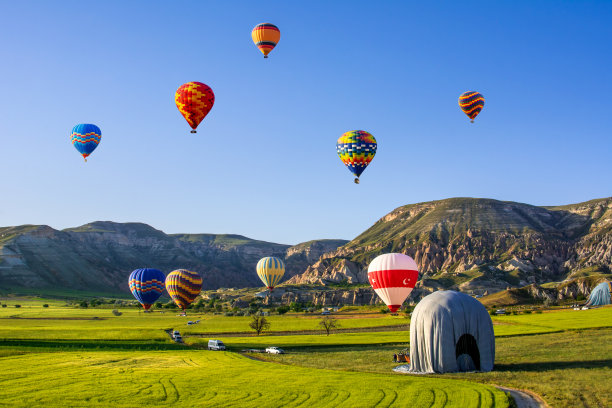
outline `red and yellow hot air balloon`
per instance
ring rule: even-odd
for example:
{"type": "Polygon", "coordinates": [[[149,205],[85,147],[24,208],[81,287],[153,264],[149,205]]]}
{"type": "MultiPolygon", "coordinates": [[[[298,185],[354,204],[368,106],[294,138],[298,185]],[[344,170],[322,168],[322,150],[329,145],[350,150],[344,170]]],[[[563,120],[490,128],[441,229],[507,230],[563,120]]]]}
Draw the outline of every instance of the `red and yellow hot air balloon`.
{"type": "Polygon", "coordinates": [[[397,311],[416,285],[418,278],[418,269],[416,263],[410,256],[399,253],[388,253],[376,257],[370,264],[368,270],[368,279],[373,289],[389,308],[393,314],[397,311]]]}
{"type": "Polygon", "coordinates": [[[201,292],[203,280],[198,273],[183,269],[179,269],[171,272],[166,278],[165,283],[167,291],[177,306],[183,310],[194,301],[201,292]]]}
{"type": "Polygon", "coordinates": [[[192,128],[191,133],[196,133],[196,129],[200,123],[207,115],[214,105],[215,96],[211,88],[205,84],[200,82],[189,82],[180,86],[175,93],[175,101],[178,109],[192,128]]]}
{"type": "Polygon", "coordinates": [[[277,26],[269,23],[263,23],[257,25],[252,31],[252,39],[255,44],[264,55],[264,58],[268,58],[268,55],[277,44],[280,39],[280,31],[277,26]]]}

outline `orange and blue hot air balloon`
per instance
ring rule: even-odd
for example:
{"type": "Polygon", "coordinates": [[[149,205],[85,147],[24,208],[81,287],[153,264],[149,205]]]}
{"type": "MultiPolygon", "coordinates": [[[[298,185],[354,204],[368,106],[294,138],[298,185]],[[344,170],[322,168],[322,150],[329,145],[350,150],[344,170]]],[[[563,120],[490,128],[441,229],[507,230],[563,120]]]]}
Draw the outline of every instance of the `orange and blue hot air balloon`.
{"type": "Polygon", "coordinates": [[[76,149],[83,157],[85,161],[87,161],[87,157],[96,149],[101,139],[101,131],[98,126],[91,124],[78,124],[72,129],[71,136],[71,142],[76,149]]]}
{"type": "Polygon", "coordinates": [[[365,169],[373,159],[376,153],[377,147],[377,142],[373,135],[368,132],[361,130],[345,132],[337,141],[337,152],[341,160],[356,177],[354,181],[358,185],[360,176],[365,169]]]}
{"type": "Polygon", "coordinates": [[[171,272],[166,278],[166,282],[165,282],[167,291],[178,307],[184,310],[195,300],[201,291],[203,281],[198,273],[183,269],[179,269],[171,272]]]}
{"type": "Polygon", "coordinates": [[[263,23],[256,25],[252,31],[252,39],[255,44],[264,55],[264,58],[268,58],[268,55],[277,44],[280,39],[280,31],[277,26],[269,23],[263,23]]]}
{"type": "Polygon", "coordinates": [[[484,97],[480,93],[473,91],[469,91],[463,93],[459,98],[459,105],[464,113],[471,119],[471,123],[473,123],[475,118],[482,110],[484,106],[485,101],[484,97]]]}
{"type": "Polygon", "coordinates": [[[215,100],[215,96],[211,88],[206,84],[199,82],[189,82],[180,86],[175,93],[175,101],[178,109],[192,128],[191,133],[196,133],[196,129],[201,122],[207,115],[213,107],[215,100]]]}
{"type": "Polygon", "coordinates": [[[150,268],[141,268],[135,270],[130,274],[129,281],[129,288],[134,296],[142,305],[145,310],[148,310],[151,306],[162,294],[165,286],[165,274],[159,270],[150,268]]]}

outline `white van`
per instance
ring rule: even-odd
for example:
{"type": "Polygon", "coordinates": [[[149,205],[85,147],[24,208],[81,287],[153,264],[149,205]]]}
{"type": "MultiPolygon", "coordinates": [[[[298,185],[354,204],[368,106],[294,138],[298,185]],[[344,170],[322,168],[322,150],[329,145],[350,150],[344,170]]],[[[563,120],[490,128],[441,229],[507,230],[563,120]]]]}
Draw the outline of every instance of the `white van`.
{"type": "Polygon", "coordinates": [[[222,350],[226,350],[226,348],[224,344],[221,340],[209,340],[208,343],[208,350],[215,350],[217,351],[222,350]]]}

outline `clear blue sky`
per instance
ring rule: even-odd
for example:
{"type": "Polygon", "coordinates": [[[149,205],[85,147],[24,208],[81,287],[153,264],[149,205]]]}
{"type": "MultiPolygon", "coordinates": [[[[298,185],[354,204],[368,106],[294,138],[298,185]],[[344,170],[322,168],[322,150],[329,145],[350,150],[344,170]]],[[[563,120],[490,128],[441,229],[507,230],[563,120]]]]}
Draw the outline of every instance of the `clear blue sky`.
{"type": "Polygon", "coordinates": [[[292,244],[316,238],[353,238],[396,206],[457,196],[483,197],[545,205],[573,203],[612,195],[612,2],[562,1],[448,2],[354,1],[163,1],[41,1],[3,2],[0,17],[0,173],[0,225],[47,224],[60,229],[97,220],[145,222],[168,233],[189,232],[236,233],[259,239],[292,244]],[[334,143],[344,131],[366,129],[378,138],[378,153],[357,186],[337,156],[334,143]],[[217,98],[214,107],[194,136],[175,106],[174,92],[183,82],[200,81],[212,87],[217,98]],[[69,142],[70,129],[77,123],[96,123],[102,130],[102,143],[86,164],[69,142]],[[261,21],[275,23],[283,33],[279,44],[266,61],[251,41],[250,30],[261,21]],[[472,125],[456,104],[459,94],[472,89],[483,93],[487,106],[472,125]]]}

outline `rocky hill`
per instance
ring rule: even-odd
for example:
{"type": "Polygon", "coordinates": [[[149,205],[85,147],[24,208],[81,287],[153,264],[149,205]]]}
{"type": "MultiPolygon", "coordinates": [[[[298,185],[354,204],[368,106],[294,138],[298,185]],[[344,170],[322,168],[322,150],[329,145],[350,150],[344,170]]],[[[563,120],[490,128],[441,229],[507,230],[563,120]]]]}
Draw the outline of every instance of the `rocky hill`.
{"type": "Polygon", "coordinates": [[[367,230],[344,246],[322,256],[301,275],[293,277],[289,282],[294,284],[367,283],[367,266],[374,257],[384,252],[401,252],[412,256],[418,264],[421,279],[414,292],[415,296],[441,288],[451,288],[474,293],[493,292],[512,287],[519,287],[534,283],[557,281],[592,273],[609,273],[612,266],[612,198],[600,199],[578,204],[558,207],[540,207],[513,202],[470,198],[454,198],[403,206],[387,214],[367,230]]]}
{"type": "Polygon", "coordinates": [[[146,224],[134,223],[96,222],[60,231],[44,225],[30,225],[0,228],[0,288],[55,288],[109,292],[128,291],[127,278],[133,269],[141,267],[155,267],[167,273],[174,269],[185,268],[199,272],[203,276],[205,289],[215,289],[221,287],[254,287],[262,285],[255,272],[255,265],[260,258],[266,256],[277,256],[286,259],[288,277],[304,272],[312,259],[317,259],[324,253],[334,250],[347,241],[337,240],[312,241],[294,246],[259,241],[236,235],[198,234],[179,234],[169,235],[146,224]]]}

